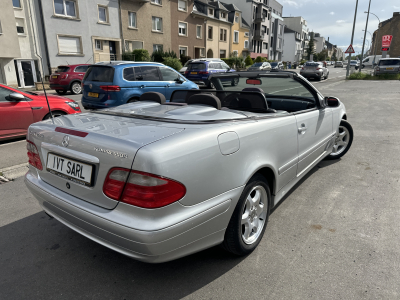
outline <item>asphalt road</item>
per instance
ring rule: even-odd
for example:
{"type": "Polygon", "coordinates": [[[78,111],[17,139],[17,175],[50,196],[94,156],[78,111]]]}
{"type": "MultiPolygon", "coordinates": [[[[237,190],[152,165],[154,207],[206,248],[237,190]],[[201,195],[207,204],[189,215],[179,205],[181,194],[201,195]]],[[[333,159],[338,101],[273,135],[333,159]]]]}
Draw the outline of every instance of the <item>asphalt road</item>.
{"type": "Polygon", "coordinates": [[[398,126],[400,85],[398,81],[343,81],[331,71],[331,77],[326,81],[316,83],[316,87],[325,95],[339,97],[346,105],[349,121],[354,128],[355,136],[351,150],[340,160],[319,163],[286,197],[271,215],[264,237],[258,248],[249,256],[240,258],[230,255],[217,247],[168,263],[151,265],[135,261],[95,243],[69,229],[43,212],[20,178],[12,182],[0,185],[0,298],[5,299],[263,299],[400,299],[400,227],[397,222],[400,211],[400,163],[398,157],[400,146],[400,133],[398,126]]]}

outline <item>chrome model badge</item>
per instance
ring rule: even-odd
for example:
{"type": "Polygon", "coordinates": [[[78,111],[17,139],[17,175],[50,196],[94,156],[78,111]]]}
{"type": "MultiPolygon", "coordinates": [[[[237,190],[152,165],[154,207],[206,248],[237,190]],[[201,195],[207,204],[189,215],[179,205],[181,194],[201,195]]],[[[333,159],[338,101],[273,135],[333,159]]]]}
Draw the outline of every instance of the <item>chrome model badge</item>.
{"type": "Polygon", "coordinates": [[[62,141],[62,145],[65,147],[68,147],[69,143],[69,136],[68,135],[64,136],[64,137],[62,141]]]}
{"type": "Polygon", "coordinates": [[[92,89],[92,84],[89,84],[89,88],[92,89]]]}

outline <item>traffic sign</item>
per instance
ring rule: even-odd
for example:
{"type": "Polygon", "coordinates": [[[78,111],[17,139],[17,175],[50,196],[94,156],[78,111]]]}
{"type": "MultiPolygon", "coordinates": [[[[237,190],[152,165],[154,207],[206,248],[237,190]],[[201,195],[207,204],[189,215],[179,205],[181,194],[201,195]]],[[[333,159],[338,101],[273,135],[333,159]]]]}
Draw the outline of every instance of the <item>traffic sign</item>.
{"type": "Polygon", "coordinates": [[[393,36],[391,35],[385,35],[383,36],[382,37],[382,48],[389,48],[391,44],[391,42],[393,38],[393,36]]]}
{"type": "Polygon", "coordinates": [[[382,47],[382,51],[389,51],[389,48],[382,47]]]}
{"type": "Polygon", "coordinates": [[[352,45],[350,45],[345,52],[346,53],[355,53],[354,49],[352,45]]]}

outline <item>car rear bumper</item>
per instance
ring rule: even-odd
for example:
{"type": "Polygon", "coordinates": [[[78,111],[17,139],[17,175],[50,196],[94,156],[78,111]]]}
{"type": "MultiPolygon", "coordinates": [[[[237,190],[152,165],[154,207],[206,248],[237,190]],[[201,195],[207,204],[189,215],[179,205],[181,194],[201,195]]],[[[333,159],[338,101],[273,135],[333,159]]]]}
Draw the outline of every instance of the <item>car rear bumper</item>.
{"type": "MultiPolygon", "coordinates": [[[[179,206],[179,210],[185,210],[183,221],[174,216],[167,218],[170,224],[163,224],[163,228],[158,230],[147,230],[132,228],[131,222],[137,224],[149,222],[143,209],[141,214],[131,214],[125,203],[119,203],[115,209],[111,210],[104,209],[63,192],[42,181],[32,169],[25,177],[25,183],[45,211],[65,225],[90,239],[118,252],[138,260],[151,263],[157,263],[171,260],[217,245],[223,241],[225,231],[236,203],[240,196],[243,186],[193,206],[184,206],[179,203],[170,204],[179,206]]],[[[165,218],[156,217],[153,222],[162,222],[165,218]]],[[[171,211],[171,207],[165,211],[171,211]]]]}
{"type": "Polygon", "coordinates": [[[323,73],[300,73],[300,75],[306,78],[321,78],[322,74],[323,73]]]}
{"type": "Polygon", "coordinates": [[[119,100],[109,100],[105,101],[97,100],[93,101],[89,100],[84,95],[82,98],[82,106],[86,108],[93,109],[108,108],[118,106],[124,104],[126,104],[119,100]]]}
{"type": "Polygon", "coordinates": [[[377,75],[388,74],[400,74],[400,72],[396,70],[397,71],[386,70],[383,70],[379,71],[375,71],[376,76],[377,75]]]}
{"type": "Polygon", "coordinates": [[[67,90],[69,89],[69,85],[57,84],[50,83],[50,89],[59,90],[67,90]]]}

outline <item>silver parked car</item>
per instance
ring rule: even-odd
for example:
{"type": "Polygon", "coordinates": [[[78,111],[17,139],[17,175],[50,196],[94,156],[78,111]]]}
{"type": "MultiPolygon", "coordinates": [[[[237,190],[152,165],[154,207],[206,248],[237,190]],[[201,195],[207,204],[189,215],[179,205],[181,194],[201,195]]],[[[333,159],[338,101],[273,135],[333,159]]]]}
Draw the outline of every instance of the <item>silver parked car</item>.
{"type": "Polygon", "coordinates": [[[329,76],[329,69],[325,67],[324,66],[322,62],[306,62],[300,71],[300,74],[307,79],[314,78],[318,80],[327,79],[329,76]]]}
{"type": "Polygon", "coordinates": [[[384,58],[380,59],[379,64],[375,67],[374,71],[374,75],[389,74],[399,74],[400,72],[400,58],[384,58]]]}
{"type": "Polygon", "coordinates": [[[335,64],[334,68],[335,66],[335,68],[338,67],[343,68],[344,66],[343,62],[341,61],[336,61],[335,64]]]}
{"type": "Polygon", "coordinates": [[[270,71],[271,69],[271,64],[267,62],[262,62],[260,63],[255,63],[247,69],[249,70],[247,71],[270,71]]]}
{"type": "Polygon", "coordinates": [[[26,184],[45,212],[77,232],[120,253],[142,261],[155,263],[169,261],[220,244],[227,250],[238,255],[246,255],[255,249],[263,237],[270,212],[299,181],[322,160],[340,158],[349,150],[353,139],[353,130],[348,122],[344,105],[336,97],[325,97],[301,76],[294,72],[282,72],[277,73],[245,72],[210,75],[215,90],[186,90],[174,91],[168,104],[162,94],[154,92],[143,93],[140,101],[104,110],[65,116],[31,125],[27,135],[29,170],[25,177],[26,184]],[[235,80],[236,86],[225,89],[223,83],[235,80]]]}

